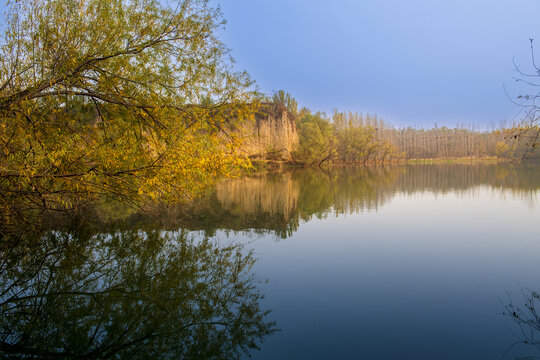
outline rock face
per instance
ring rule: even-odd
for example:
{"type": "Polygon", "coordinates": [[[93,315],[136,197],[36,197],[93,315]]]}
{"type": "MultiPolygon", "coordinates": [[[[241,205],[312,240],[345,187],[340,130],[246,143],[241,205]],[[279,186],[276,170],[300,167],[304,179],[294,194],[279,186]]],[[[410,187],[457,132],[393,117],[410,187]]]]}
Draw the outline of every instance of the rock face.
{"type": "Polygon", "coordinates": [[[299,139],[294,119],[288,115],[287,111],[283,105],[263,104],[261,109],[257,115],[255,121],[246,122],[241,126],[243,130],[243,142],[241,151],[249,157],[253,159],[282,160],[291,160],[291,153],[298,144],[299,139]]]}

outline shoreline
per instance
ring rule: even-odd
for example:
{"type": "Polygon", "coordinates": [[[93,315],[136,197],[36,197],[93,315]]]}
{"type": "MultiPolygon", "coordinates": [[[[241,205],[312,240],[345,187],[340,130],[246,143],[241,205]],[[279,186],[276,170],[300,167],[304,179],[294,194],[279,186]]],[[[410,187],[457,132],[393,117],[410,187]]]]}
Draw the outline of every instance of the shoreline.
{"type": "MultiPolygon", "coordinates": [[[[517,159],[490,157],[464,157],[460,158],[441,158],[423,159],[419,158],[404,160],[406,159],[382,162],[369,162],[365,163],[361,162],[343,162],[325,163],[322,167],[359,166],[367,167],[380,166],[392,166],[415,165],[430,165],[453,164],[487,164],[510,163],[520,163],[524,160],[517,159]]],[[[320,167],[316,165],[304,166],[291,160],[251,160],[251,163],[255,172],[264,170],[292,169],[297,168],[313,168],[320,167]]]]}

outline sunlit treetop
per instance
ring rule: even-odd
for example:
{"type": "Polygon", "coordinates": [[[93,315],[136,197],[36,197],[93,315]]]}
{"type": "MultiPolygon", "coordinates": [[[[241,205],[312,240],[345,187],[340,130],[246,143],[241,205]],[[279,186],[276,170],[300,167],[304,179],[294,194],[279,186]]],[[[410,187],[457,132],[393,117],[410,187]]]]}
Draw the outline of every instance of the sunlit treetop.
{"type": "Polygon", "coordinates": [[[7,3],[7,24],[0,45],[0,170],[1,204],[4,212],[10,212],[22,198],[26,208],[74,208],[88,201],[111,197],[134,203],[144,199],[175,201],[188,199],[199,194],[219,177],[231,174],[248,163],[234,151],[239,142],[227,128],[234,119],[247,119],[252,116],[255,104],[249,75],[233,70],[228,50],[218,36],[224,25],[222,14],[203,0],[183,0],[175,2],[108,0],[23,0],[7,3]]]}

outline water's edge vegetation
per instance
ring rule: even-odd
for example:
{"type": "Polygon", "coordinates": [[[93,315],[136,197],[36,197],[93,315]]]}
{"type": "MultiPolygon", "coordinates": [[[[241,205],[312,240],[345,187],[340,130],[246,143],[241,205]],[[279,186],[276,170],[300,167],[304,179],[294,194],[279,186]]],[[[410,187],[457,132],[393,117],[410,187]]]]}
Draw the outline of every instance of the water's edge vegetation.
{"type": "MultiPolygon", "coordinates": [[[[507,127],[501,126],[490,131],[474,131],[474,125],[457,124],[455,128],[439,127],[435,124],[433,128],[396,128],[376,115],[334,111],[332,116],[319,112],[315,112],[305,107],[300,110],[293,96],[281,90],[273,95],[272,101],[285,107],[288,113],[295,121],[299,138],[296,149],[292,153],[292,164],[304,166],[318,166],[330,164],[358,164],[362,165],[395,164],[414,162],[437,162],[463,160],[482,161],[518,161],[526,159],[537,159],[540,155],[537,149],[537,139],[540,128],[536,125],[526,126],[522,123],[507,127]]],[[[268,151],[266,160],[275,160],[275,152],[268,151]]]]}

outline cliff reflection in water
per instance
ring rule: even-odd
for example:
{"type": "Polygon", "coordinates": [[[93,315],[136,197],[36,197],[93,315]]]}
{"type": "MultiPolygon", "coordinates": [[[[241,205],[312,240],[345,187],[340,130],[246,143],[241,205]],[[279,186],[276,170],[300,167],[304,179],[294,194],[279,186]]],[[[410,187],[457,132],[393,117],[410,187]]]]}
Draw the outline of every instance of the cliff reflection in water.
{"type": "MultiPolygon", "coordinates": [[[[286,238],[296,231],[302,221],[308,221],[314,217],[325,218],[326,216],[377,210],[397,194],[409,194],[428,192],[439,194],[477,191],[481,187],[487,187],[493,191],[521,197],[533,204],[540,186],[540,166],[534,164],[517,166],[512,164],[483,165],[416,165],[400,167],[379,168],[348,167],[336,168],[325,171],[317,169],[300,169],[283,172],[261,174],[243,178],[224,181],[218,185],[214,193],[196,203],[194,207],[182,207],[163,210],[158,217],[164,227],[171,229],[181,227],[192,230],[204,230],[210,237],[218,230],[268,232],[273,233],[282,238],[286,238]]],[[[128,221],[138,222],[146,221],[143,216],[132,216],[128,221]]]]}
{"type": "Polygon", "coordinates": [[[267,313],[259,308],[260,293],[250,269],[255,259],[236,245],[224,246],[210,240],[190,238],[183,232],[166,233],[161,231],[118,230],[107,234],[95,234],[52,231],[35,239],[3,239],[0,255],[0,357],[41,359],[82,358],[160,359],[165,358],[194,359],[233,359],[252,348],[256,348],[262,339],[275,331],[274,324],[266,319],[267,313]]]}

